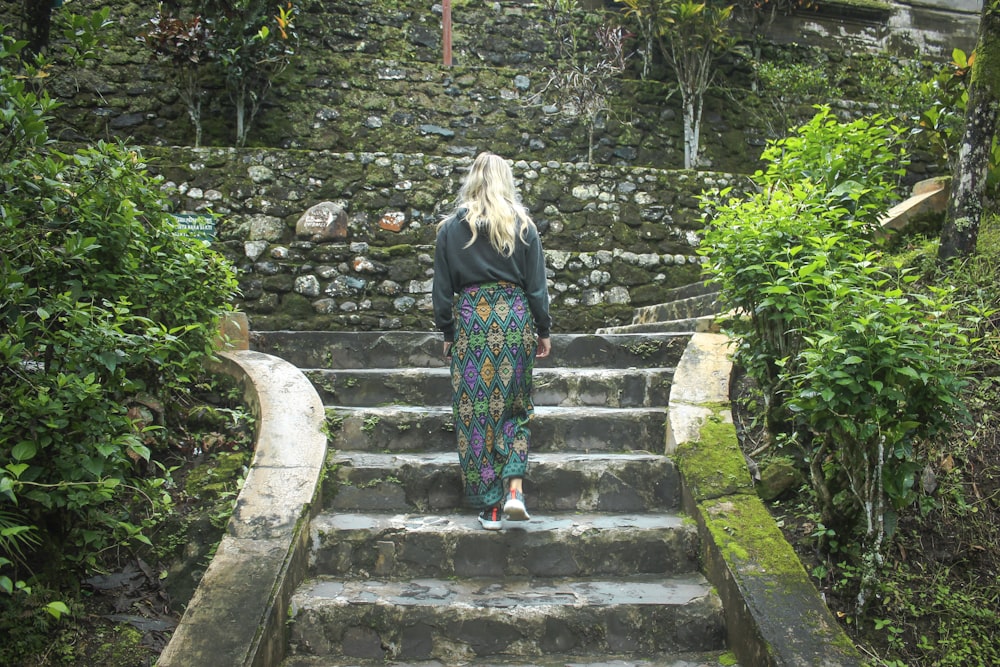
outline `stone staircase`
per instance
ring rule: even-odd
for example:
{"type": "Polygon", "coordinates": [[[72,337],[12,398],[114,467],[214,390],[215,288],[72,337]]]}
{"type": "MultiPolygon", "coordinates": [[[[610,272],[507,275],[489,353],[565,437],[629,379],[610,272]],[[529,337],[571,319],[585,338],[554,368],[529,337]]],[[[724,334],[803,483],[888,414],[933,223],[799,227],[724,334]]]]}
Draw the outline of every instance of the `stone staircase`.
{"type": "Polygon", "coordinates": [[[600,328],[596,329],[596,334],[626,333],[675,332],[719,332],[717,320],[719,309],[717,288],[710,283],[697,282],[666,290],[660,303],[635,309],[631,324],[621,326],[600,328]]]}
{"type": "Polygon", "coordinates": [[[531,425],[533,450],[525,491],[533,520],[506,524],[502,532],[483,531],[473,511],[463,508],[450,405],[450,382],[438,334],[413,332],[256,332],[254,348],[289,360],[307,374],[326,405],[330,445],[322,508],[313,520],[309,575],[292,597],[289,613],[290,641],[284,667],[379,664],[448,665],[616,665],[682,666],[734,664],[726,648],[722,605],[700,570],[697,528],[679,512],[679,478],[673,462],[663,454],[666,408],[673,371],[691,332],[553,335],[553,356],[539,363],[535,373],[536,413],[531,425]]]}

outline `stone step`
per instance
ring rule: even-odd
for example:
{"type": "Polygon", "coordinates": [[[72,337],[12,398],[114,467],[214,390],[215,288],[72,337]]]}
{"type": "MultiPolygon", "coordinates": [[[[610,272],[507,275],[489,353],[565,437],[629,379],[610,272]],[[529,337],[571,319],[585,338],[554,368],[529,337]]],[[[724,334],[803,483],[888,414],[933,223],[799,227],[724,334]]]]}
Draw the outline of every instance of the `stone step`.
{"type": "MultiPolygon", "coordinates": [[[[667,406],[674,368],[587,369],[539,368],[534,373],[533,399],[536,406],[582,406],[620,408],[667,406]]],[[[354,406],[395,404],[447,406],[451,404],[451,376],[449,368],[368,369],[304,369],[325,405],[354,406]]]]}
{"type": "Polygon", "coordinates": [[[651,322],[664,322],[697,318],[718,315],[720,310],[718,299],[718,292],[714,292],[689,297],[638,308],[634,310],[633,324],[641,324],[651,322]]]}
{"type": "MultiPolygon", "coordinates": [[[[524,485],[529,512],[538,516],[544,513],[573,511],[633,513],[676,508],[679,501],[679,475],[672,461],[664,456],[646,453],[608,454],[539,453],[529,456],[529,470],[524,485]]],[[[431,510],[455,510],[464,508],[460,469],[457,453],[397,454],[354,452],[341,452],[332,454],[328,461],[329,471],[323,493],[325,509],[370,512],[426,513],[431,510]]]]}
{"type": "MultiPolygon", "coordinates": [[[[530,423],[532,451],[664,451],[667,408],[567,408],[543,406],[536,408],[530,423]]],[[[454,420],[451,407],[389,406],[380,407],[328,407],[326,411],[332,448],[339,450],[364,451],[449,451],[455,448],[454,420]]]]}
{"type": "Polygon", "coordinates": [[[662,303],[682,300],[694,297],[717,293],[719,291],[719,287],[717,283],[703,280],[665,290],[662,294],[662,303]]]}
{"type": "Polygon", "coordinates": [[[678,574],[698,571],[699,564],[697,527],[673,513],[604,514],[584,513],[541,515],[536,512],[530,521],[505,521],[503,531],[484,532],[472,510],[462,513],[392,514],[322,513],[312,521],[313,545],[310,560],[312,574],[357,577],[375,576],[392,579],[525,576],[548,577],[612,576],[638,574],[678,574]]]}
{"type": "Polygon", "coordinates": [[[650,656],[667,651],[723,650],[725,634],[721,604],[701,574],[689,574],[672,577],[653,575],[598,580],[526,578],[460,580],[420,579],[405,581],[350,580],[322,577],[308,581],[295,592],[290,607],[292,653],[381,660],[439,660],[450,666],[479,657],[522,658],[570,653],[650,656]]]}
{"type": "Polygon", "coordinates": [[[721,329],[718,316],[711,315],[695,318],[665,321],[654,321],[636,324],[622,325],[611,327],[604,327],[597,329],[597,334],[644,334],[678,332],[711,333],[719,333],[721,329]]]}
{"type": "MultiPolygon", "coordinates": [[[[492,657],[480,659],[462,660],[460,664],[464,667],[740,667],[731,652],[721,652],[717,650],[712,652],[680,653],[663,654],[652,658],[638,658],[631,656],[616,656],[570,655],[533,657],[529,663],[521,659],[507,659],[492,657]]],[[[356,658],[335,659],[328,656],[294,655],[281,662],[281,667],[385,667],[385,660],[360,660],[356,658]]],[[[392,661],[392,667],[452,667],[453,663],[447,663],[436,660],[392,661]]]]}
{"type": "MultiPolygon", "coordinates": [[[[268,331],[252,332],[250,343],[252,349],[280,357],[303,369],[399,368],[442,367],[448,363],[442,355],[442,335],[431,332],[394,331],[384,332],[268,331]]],[[[631,368],[636,367],[675,367],[690,337],[690,331],[646,334],[556,334],[552,336],[552,354],[546,359],[537,360],[536,368],[567,367],[631,368]]]]}

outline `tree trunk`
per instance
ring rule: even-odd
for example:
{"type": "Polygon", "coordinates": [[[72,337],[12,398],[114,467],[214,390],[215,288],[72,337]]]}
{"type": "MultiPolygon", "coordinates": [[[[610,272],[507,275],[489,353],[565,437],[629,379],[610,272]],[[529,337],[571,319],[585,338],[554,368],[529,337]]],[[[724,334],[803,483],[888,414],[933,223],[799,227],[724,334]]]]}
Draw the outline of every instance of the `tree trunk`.
{"type": "Polygon", "coordinates": [[[52,4],[52,0],[23,0],[22,6],[24,26],[26,32],[27,52],[37,56],[48,45],[50,33],[52,4]]]}
{"type": "Polygon", "coordinates": [[[683,111],[684,163],[684,169],[693,169],[698,168],[700,152],[700,126],[703,100],[701,95],[691,95],[682,100],[683,111]]]}
{"type": "Polygon", "coordinates": [[[983,8],[969,91],[964,131],[954,170],[948,209],[940,240],[938,259],[942,264],[954,258],[972,255],[975,251],[983,208],[987,172],[993,138],[996,131],[1000,93],[1000,55],[996,52],[1000,47],[1000,0],[985,0],[983,8]]]}
{"type": "Polygon", "coordinates": [[[242,82],[239,91],[236,97],[236,147],[243,147],[245,143],[247,130],[245,122],[246,110],[246,95],[242,82]]]}

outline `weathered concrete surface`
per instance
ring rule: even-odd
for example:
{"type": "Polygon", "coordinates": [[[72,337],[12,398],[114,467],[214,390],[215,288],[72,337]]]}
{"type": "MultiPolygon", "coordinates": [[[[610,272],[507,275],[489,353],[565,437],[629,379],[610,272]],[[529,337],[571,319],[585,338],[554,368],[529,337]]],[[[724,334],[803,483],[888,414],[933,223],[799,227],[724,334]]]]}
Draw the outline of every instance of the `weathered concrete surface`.
{"type": "MultiPolygon", "coordinates": [[[[695,652],[671,653],[652,658],[621,657],[617,659],[604,656],[598,657],[591,655],[542,656],[532,658],[529,663],[522,659],[503,659],[494,657],[461,661],[464,667],[741,667],[732,662],[732,654],[716,652],[695,652]]],[[[334,660],[328,657],[298,655],[289,657],[281,667],[358,667],[359,661],[350,659],[334,660]]],[[[445,663],[438,660],[422,660],[418,661],[395,661],[391,663],[393,667],[452,667],[452,663],[445,663]]]]}
{"type": "MultiPolygon", "coordinates": [[[[621,408],[667,406],[670,384],[674,368],[591,369],[557,368],[538,368],[534,373],[533,398],[536,406],[621,408]]],[[[450,406],[452,398],[450,369],[443,367],[425,368],[310,369],[303,371],[317,389],[325,405],[353,407],[392,404],[424,406],[450,406]]]]}
{"type": "Polygon", "coordinates": [[[821,4],[818,11],[800,11],[788,16],[779,14],[767,32],[768,39],[776,43],[804,43],[828,49],[848,49],[872,53],[889,52],[893,55],[910,56],[917,54],[938,59],[949,58],[952,49],[957,47],[969,52],[975,47],[981,0],[915,0],[908,2],[887,2],[883,8],[847,4],[821,4]]]}
{"type": "MultiPolygon", "coordinates": [[[[716,652],[689,652],[664,654],[655,658],[615,657],[586,655],[544,656],[532,658],[529,663],[522,659],[504,659],[495,657],[469,660],[461,662],[463,667],[741,667],[732,662],[732,653],[715,651],[716,652]]],[[[289,657],[281,667],[358,667],[358,660],[346,659],[339,661],[326,657],[297,655],[289,657]]],[[[394,661],[390,664],[394,667],[452,667],[452,663],[446,663],[436,660],[422,660],[418,661],[394,661]]]]}
{"type": "MultiPolygon", "coordinates": [[[[674,464],[663,456],[636,453],[609,455],[573,453],[541,454],[531,456],[529,474],[523,483],[533,511],[593,511],[629,513],[676,507],[678,503],[679,482],[674,464]]],[[[390,454],[355,452],[341,452],[330,457],[334,470],[330,480],[331,490],[323,504],[328,509],[393,512],[423,512],[442,509],[458,509],[462,507],[460,471],[455,452],[443,452],[424,454],[390,454]]]]}
{"type": "Polygon", "coordinates": [[[697,572],[699,565],[697,528],[689,521],[682,520],[677,514],[660,512],[625,515],[582,513],[551,515],[537,513],[530,522],[505,522],[505,530],[492,534],[483,531],[472,511],[461,514],[322,514],[312,521],[313,545],[311,573],[323,575],[378,576],[392,579],[521,576],[555,577],[612,576],[661,573],[668,574],[697,572]]]}
{"type": "Polygon", "coordinates": [[[514,657],[579,652],[649,655],[665,651],[723,649],[722,609],[701,574],[670,577],[621,577],[608,580],[544,579],[457,580],[365,581],[318,578],[301,587],[292,600],[296,620],[292,640],[297,652],[380,660],[438,659],[453,665],[478,656],[514,657]]]}
{"type": "MultiPolygon", "coordinates": [[[[578,407],[567,408],[542,406],[536,407],[530,423],[532,451],[545,452],[570,450],[579,452],[656,451],[662,449],[663,433],[666,412],[664,408],[600,408],[578,407]]],[[[332,422],[337,422],[331,429],[338,449],[362,451],[435,451],[452,448],[455,440],[452,407],[426,407],[390,405],[383,407],[350,408],[333,406],[327,412],[332,422]]]]}
{"type": "Polygon", "coordinates": [[[701,534],[706,575],[718,591],[725,609],[728,644],[742,664],[766,667],[850,667],[862,664],[860,655],[818,595],[796,555],[756,494],[737,442],[728,399],[727,337],[715,334],[695,334],[678,367],[673,386],[667,440],[681,470],[683,507],[696,520],[701,534]]]}
{"type": "Polygon", "coordinates": [[[280,662],[287,647],[286,612],[291,593],[304,576],[308,551],[308,521],[318,505],[319,481],[325,458],[324,411],[318,396],[302,372],[279,358],[257,352],[241,351],[221,353],[220,370],[236,377],[244,389],[244,397],[257,416],[258,431],[254,457],[225,536],[170,641],[156,663],[161,667],[269,667],[280,662]]]}
{"type": "MultiPolygon", "coordinates": [[[[264,331],[251,334],[251,348],[278,356],[303,369],[339,368],[343,369],[421,367],[443,367],[449,362],[442,356],[442,337],[440,333],[404,331],[342,332],[326,331],[264,331]]],[[[599,367],[604,369],[642,367],[674,367],[684,351],[692,332],[653,333],[643,336],[625,336],[614,334],[560,334],[552,338],[552,353],[549,358],[536,360],[536,368],[561,367],[599,367]]]]}
{"type": "Polygon", "coordinates": [[[880,220],[882,235],[903,230],[912,223],[923,217],[944,214],[948,205],[950,186],[950,177],[940,177],[919,182],[913,186],[911,196],[888,210],[880,220]]]}
{"type": "Polygon", "coordinates": [[[672,453],[679,443],[696,440],[705,421],[717,412],[716,408],[721,405],[728,405],[731,364],[728,358],[728,338],[719,334],[698,334],[692,337],[675,373],[670,397],[668,425],[666,436],[666,453],[672,453]]]}

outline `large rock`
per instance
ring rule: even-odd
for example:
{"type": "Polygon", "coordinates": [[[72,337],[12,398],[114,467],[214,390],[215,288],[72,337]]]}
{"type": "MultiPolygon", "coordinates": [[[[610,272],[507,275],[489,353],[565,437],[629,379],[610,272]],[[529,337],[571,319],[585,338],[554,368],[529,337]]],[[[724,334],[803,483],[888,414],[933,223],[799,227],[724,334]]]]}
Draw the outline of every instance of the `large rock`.
{"type": "Polygon", "coordinates": [[[296,224],[296,235],[300,238],[305,238],[314,242],[318,242],[347,239],[348,223],[346,212],[343,205],[335,202],[324,201],[317,204],[308,209],[299,219],[296,224]]]}

